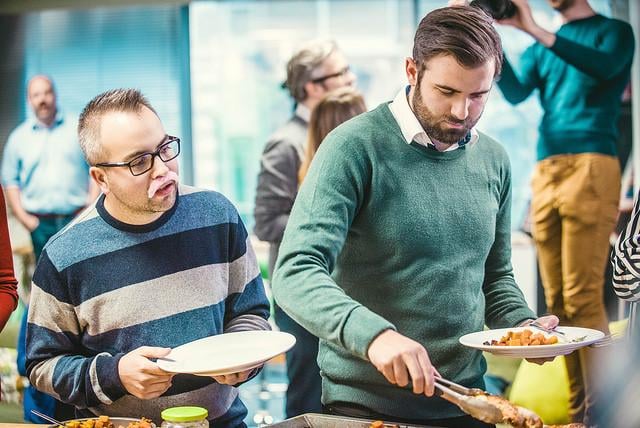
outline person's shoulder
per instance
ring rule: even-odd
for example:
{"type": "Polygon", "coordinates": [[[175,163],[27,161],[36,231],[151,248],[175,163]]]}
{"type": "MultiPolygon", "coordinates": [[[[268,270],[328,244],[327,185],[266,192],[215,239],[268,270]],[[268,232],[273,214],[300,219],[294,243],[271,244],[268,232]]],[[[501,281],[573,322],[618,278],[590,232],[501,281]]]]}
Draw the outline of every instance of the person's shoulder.
{"type": "Polygon", "coordinates": [[[44,248],[52,264],[56,266],[61,270],[70,265],[84,258],[87,251],[87,245],[94,245],[95,237],[99,235],[100,231],[106,224],[101,220],[94,204],[81,212],[69,223],[48,240],[44,248]]]}
{"type": "Polygon", "coordinates": [[[599,14],[597,14],[592,17],[584,21],[585,25],[589,25],[593,27],[599,27],[601,31],[606,31],[607,33],[614,32],[626,33],[633,38],[633,29],[631,25],[627,22],[617,18],[609,17],[599,14]]]}
{"type": "Polygon", "coordinates": [[[482,153],[489,154],[497,159],[509,161],[508,155],[503,145],[499,141],[494,138],[483,132],[478,130],[478,139],[477,143],[482,153]]]}
{"type": "Polygon", "coordinates": [[[22,138],[28,135],[33,132],[34,123],[31,119],[27,119],[18,125],[10,132],[9,136],[9,140],[13,140],[18,138],[22,138]]]}
{"type": "Polygon", "coordinates": [[[394,126],[393,116],[392,116],[387,103],[383,103],[371,110],[360,114],[344,122],[332,131],[335,137],[351,140],[361,138],[371,141],[377,135],[382,133],[388,135],[387,131],[394,126]]]}
{"type": "Polygon", "coordinates": [[[300,118],[296,116],[293,116],[285,123],[273,132],[268,139],[265,150],[269,150],[276,146],[288,146],[295,147],[306,141],[308,129],[308,125],[300,118]]]}
{"type": "Polygon", "coordinates": [[[186,210],[193,210],[207,216],[213,215],[218,216],[223,216],[233,221],[239,216],[236,208],[232,202],[223,194],[214,190],[191,186],[181,184],[179,188],[180,200],[180,204],[185,206],[186,210]]]}

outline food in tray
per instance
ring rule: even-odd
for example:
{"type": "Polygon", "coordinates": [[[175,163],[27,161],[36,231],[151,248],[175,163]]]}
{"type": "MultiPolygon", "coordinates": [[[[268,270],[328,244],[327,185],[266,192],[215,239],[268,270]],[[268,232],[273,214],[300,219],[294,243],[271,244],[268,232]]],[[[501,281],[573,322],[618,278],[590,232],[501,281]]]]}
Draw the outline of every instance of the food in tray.
{"type": "Polygon", "coordinates": [[[545,336],[544,334],[539,332],[535,333],[529,329],[525,329],[521,331],[508,331],[506,335],[501,337],[500,340],[493,340],[484,342],[484,345],[491,346],[529,346],[548,345],[557,344],[559,341],[558,337],[554,335],[545,336]]]}
{"type": "Polygon", "coordinates": [[[63,425],[67,428],[151,428],[155,427],[151,420],[144,418],[130,421],[126,426],[120,423],[116,425],[107,415],[103,415],[96,418],[92,418],[77,420],[66,421],[63,425]]]}
{"type": "Polygon", "coordinates": [[[395,424],[385,424],[383,421],[379,420],[374,420],[376,421],[372,421],[369,427],[370,428],[399,428],[399,426],[395,424]]]}
{"type": "Polygon", "coordinates": [[[483,391],[474,396],[478,399],[485,400],[499,409],[502,414],[503,419],[502,422],[510,424],[513,428],[543,428],[543,423],[539,416],[533,412],[525,408],[515,405],[503,397],[490,394],[483,391]]]}

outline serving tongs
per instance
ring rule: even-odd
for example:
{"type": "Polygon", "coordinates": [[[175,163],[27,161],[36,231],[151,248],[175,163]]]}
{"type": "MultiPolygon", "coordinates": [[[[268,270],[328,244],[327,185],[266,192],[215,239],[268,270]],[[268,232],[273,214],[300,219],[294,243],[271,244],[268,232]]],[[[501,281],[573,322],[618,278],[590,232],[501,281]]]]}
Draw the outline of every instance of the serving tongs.
{"type": "Polygon", "coordinates": [[[61,422],[52,417],[51,417],[36,410],[32,409],[31,408],[31,412],[37,416],[53,424],[63,428],[67,428],[66,427],[63,422],[61,422]]]}
{"type": "Polygon", "coordinates": [[[456,405],[466,413],[475,418],[487,423],[497,424],[502,422],[504,418],[501,410],[495,405],[487,401],[478,398],[477,395],[486,395],[485,391],[475,388],[468,388],[437,376],[435,380],[436,395],[456,405]]]}

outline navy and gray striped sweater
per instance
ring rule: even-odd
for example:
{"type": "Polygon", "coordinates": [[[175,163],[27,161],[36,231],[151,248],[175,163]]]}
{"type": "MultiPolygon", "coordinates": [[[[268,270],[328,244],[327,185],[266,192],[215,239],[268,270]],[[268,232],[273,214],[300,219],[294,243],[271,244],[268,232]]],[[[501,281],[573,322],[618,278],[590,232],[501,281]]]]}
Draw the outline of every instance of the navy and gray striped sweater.
{"type": "Polygon", "coordinates": [[[27,332],[27,372],[32,383],[39,389],[75,406],[80,417],[101,414],[138,417],[145,416],[159,423],[161,409],[177,405],[196,405],[208,408],[210,420],[217,425],[231,426],[241,423],[247,412],[235,388],[217,383],[211,378],[188,375],[175,375],[172,386],[162,397],[143,401],[127,393],[119,379],[118,362],[124,354],[141,346],[175,347],[197,339],[225,332],[268,329],[269,305],[247,232],[233,205],[219,193],[181,186],[179,196],[173,208],[151,224],[136,226],[125,224],[110,216],[104,208],[104,196],[47,243],[34,274],[27,332]]]}

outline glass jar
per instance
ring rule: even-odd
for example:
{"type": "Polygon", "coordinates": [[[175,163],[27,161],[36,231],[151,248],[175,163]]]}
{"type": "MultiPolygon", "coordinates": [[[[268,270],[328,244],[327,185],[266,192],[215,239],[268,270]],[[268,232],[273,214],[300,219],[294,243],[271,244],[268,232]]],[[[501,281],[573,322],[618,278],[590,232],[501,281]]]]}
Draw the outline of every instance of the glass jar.
{"type": "Polygon", "coordinates": [[[207,409],[201,407],[189,406],[182,406],[165,409],[160,413],[163,420],[160,428],[209,428],[209,423],[207,419],[208,413],[207,409]]]}

